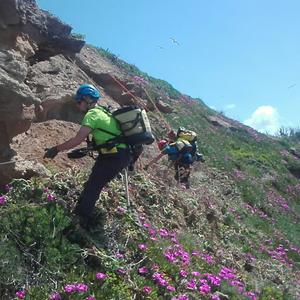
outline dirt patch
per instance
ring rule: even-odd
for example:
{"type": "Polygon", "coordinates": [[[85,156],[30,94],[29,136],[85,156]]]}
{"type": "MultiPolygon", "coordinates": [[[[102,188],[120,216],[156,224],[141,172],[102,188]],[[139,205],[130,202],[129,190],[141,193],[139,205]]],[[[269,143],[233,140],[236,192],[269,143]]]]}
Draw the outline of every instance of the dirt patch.
{"type": "MultiPolygon", "coordinates": [[[[63,142],[74,136],[80,127],[80,125],[68,122],[56,120],[52,120],[41,123],[34,123],[28,131],[15,137],[11,146],[20,156],[27,160],[38,162],[58,171],[64,171],[70,168],[79,169],[90,168],[93,163],[93,159],[89,157],[74,160],[70,160],[67,156],[66,152],[60,153],[53,160],[49,159],[43,159],[44,149],[54,146],[63,142]]],[[[78,147],[83,147],[87,144],[83,143],[78,147]]]]}

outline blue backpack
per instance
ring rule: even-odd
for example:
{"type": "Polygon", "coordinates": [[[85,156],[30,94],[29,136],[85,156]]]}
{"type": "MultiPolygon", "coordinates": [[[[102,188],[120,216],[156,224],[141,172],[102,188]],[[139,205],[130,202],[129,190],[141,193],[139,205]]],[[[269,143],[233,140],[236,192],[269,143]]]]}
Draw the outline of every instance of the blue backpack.
{"type": "Polygon", "coordinates": [[[190,164],[194,162],[193,157],[192,150],[193,152],[193,147],[188,141],[184,140],[179,140],[166,146],[163,150],[164,153],[167,154],[170,161],[180,161],[185,164],[190,164]]]}

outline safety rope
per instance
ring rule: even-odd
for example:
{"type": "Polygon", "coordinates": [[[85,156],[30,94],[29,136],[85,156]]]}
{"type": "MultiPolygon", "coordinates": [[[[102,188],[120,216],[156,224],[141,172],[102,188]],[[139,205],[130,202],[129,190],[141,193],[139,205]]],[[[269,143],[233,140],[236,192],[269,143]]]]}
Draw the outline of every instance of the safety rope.
{"type": "Polygon", "coordinates": [[[130,204],[129,188],[128,187],[128,168],[125,168],[124,171],[124,177],[125,193],[127,201],[127,208],[129,209],[131,205],[130,204]]]}
{"type": "Polygon", "coordinates": [[[0,165],[11,164],[16,162],[18,160],[9,160],[11,161],[0,162],[0,165]]]}
{"type": "MultiPolygon", "coordinates": [[[[172,130],[171,127],[165,119],[164,117],[158,108],[156,104],[151,97],[148,92],[143,86],[142,88],[143,90],[154,107],[160,116],[167,129],[167,130],[171,131],[172,130]]],[[[140,103],[139,99],[128,90],[121,82],[112,75],[108,73],[111,78],[121,87],[131,96],[133,97],[135,101],[139,104],[145,109],[146,107],[144,104],[140,103]]]]}
{"type": "Polygon", "coordinates": [[[143,90],[154,107],[157,111],[161,118],[167,129],[167,130],[171,131],[172,129],[171,127],[165,119],[164,117],[158,108],[156,104],[151,97],[146,89],[147,88],[142,87],[143,90]]]}
{"type": "Polygon", "coordinates": [[[145,110],[146,106],[142,103],[140,102],[138,98],[129,91],[121,82],[112,75],[109,73],[107,74],[121,87],[125,90],[127,94],[128,94],[134,99],[136,103],[134,103],[143,107],[141,108],[144,108],[145,110]]]}

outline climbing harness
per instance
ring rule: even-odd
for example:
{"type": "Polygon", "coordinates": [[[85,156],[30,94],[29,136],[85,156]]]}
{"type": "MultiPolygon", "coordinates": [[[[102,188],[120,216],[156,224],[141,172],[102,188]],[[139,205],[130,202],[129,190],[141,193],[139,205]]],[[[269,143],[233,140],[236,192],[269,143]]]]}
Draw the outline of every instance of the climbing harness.
{"type": "Polygon", "coordinates": [[[87,143],[88,145],[86,147],[75,149],[67,153],[67,157],[70,159],[78,159],[87,156],[89,156],[95,160],[96,160],[96,156],[94,154],[94,150],[92,146],[88,144],[90,143],[88,141],[87,143]]]}

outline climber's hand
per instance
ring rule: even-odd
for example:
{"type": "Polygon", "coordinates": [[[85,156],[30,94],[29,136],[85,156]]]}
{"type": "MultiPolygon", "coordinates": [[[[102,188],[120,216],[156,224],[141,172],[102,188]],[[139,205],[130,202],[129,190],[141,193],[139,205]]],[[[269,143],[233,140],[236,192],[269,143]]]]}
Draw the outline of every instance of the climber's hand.
{"type": "Polygon", "coordinates": [[[59,151],[57,147],[55,146],[51,148],[47,148],[46,147],[44,157],[42,158],[49,158],[53,159],[58,153],[59,151]]]}

